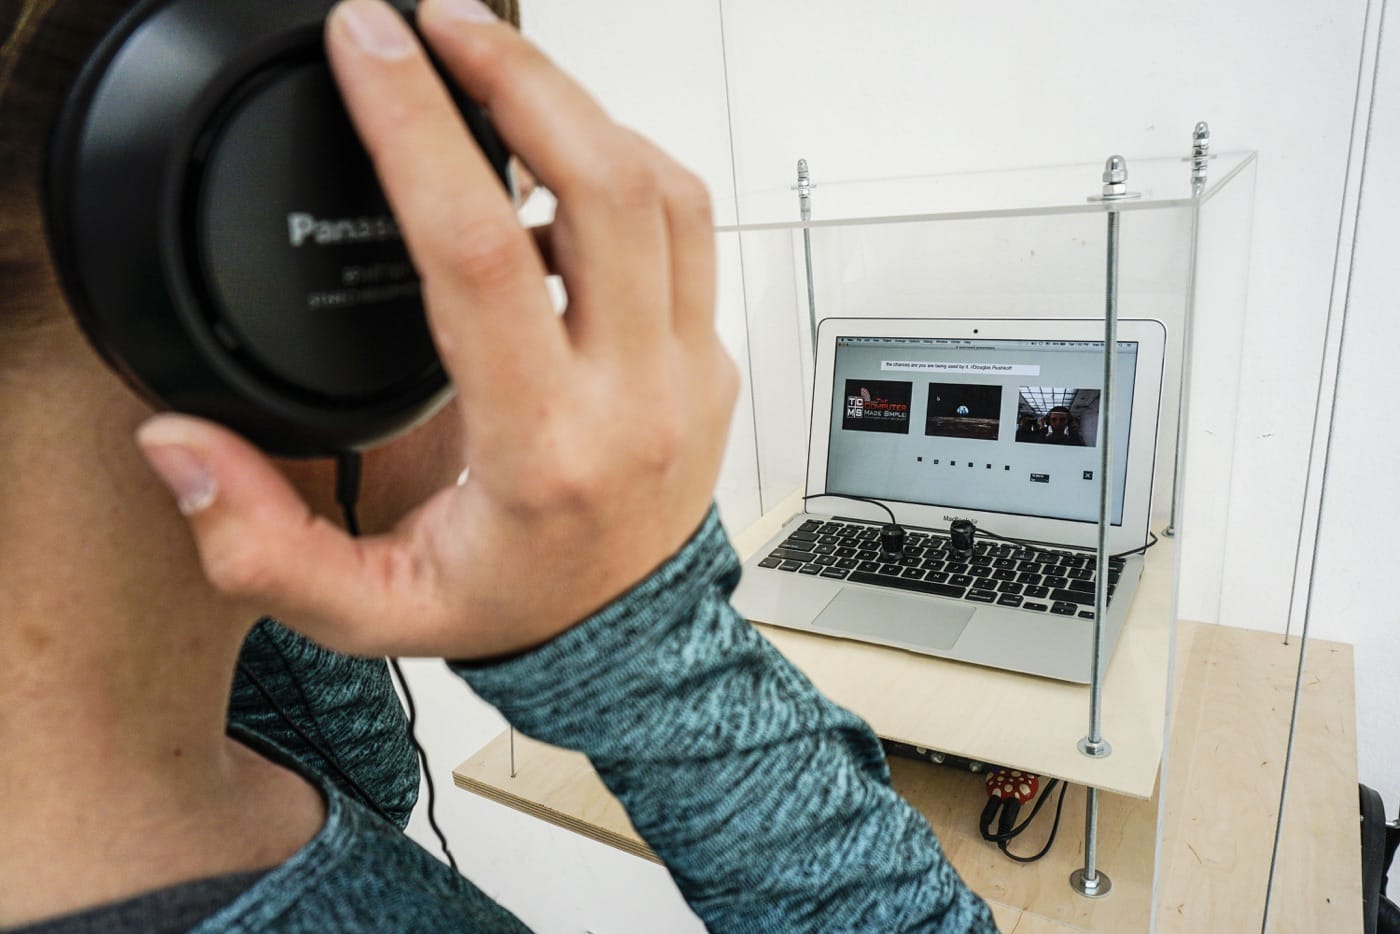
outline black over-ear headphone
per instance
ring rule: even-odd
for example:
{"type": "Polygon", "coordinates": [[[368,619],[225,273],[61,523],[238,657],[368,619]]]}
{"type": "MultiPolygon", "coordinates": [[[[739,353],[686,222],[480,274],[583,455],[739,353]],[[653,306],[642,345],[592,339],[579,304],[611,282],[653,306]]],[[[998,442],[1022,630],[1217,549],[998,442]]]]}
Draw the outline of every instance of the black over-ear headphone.
{"type": "MultiPolygon", "coordinates": [[[[79,72],[53,128],[45,177],[45,213],[51,253],[71,305],[95,348],[153,404],[218,420],[276,455],[315,456],[358,450],[398,433],[434,411],[451,393],[427,326],[418,280],[366,154],[353,131],[325,61],[322,31],[331,0],[141,0],[107,32],[79,72]]],[[[508,189],[508,155],[478,105],[458,98],[465,121],[508,189]]],[[[412,0],[393,0],[408,15],[412,0]]]]}

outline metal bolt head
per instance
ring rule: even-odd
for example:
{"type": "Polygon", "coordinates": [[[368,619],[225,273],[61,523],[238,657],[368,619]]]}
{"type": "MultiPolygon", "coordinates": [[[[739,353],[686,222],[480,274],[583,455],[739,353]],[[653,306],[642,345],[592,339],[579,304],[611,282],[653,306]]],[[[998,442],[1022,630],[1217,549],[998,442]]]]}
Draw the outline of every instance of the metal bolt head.
{"type": "Polygon", "coordinates": [[[1107,159],[1102,177],[1104,182],[1103,195],[1108,198],[1124,196],[1127,192],[1126,184],[1127,174],[1126,160],[1121,155],[1115,155],[1107,159]]]}
{"type": "Polygon", "coordinates": [[[1205,148],[1209,146],[1210,140],[1210,133],[1208,125],[1204,120],[1196,124],[1193,133],[1193,141],[1195,146],[1199,148],[1205,148]]]}
{"type": "Polygon", "coordinates": [[[1087,736],[1080,739],[1077,745],[1080,752],[1089,758],[1102,758],[1111,755],[1112,751],[1111,745],[1107,740],[1101,739],[1097,741],[1091,741],[1087,736]]]}

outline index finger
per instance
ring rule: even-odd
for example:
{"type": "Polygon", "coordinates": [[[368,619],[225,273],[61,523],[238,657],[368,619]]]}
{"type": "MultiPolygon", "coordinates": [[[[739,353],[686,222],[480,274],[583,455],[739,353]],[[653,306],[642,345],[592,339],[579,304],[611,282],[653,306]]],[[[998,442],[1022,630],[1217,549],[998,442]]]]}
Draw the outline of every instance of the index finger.
{"type": "Polygon", "coordinates": [[[633,133],[615,123],[584,89],[513,28],[493,18],[479,0],[422,0],[418,8],[418,26],[448,75],[489,111],[503,138],[559,200],[554,225],[568,239],[559,269],[569,293],[570,335],[581,352],[605,351],[636,359],[648,355],[668,333],[673,276],[662,185],[652,159],[633,133]]]}
{"type": "Polygon", "coordinates": [[[557,372],[568,348],[545,286],[546,271],[509,198],[402,15],[380,0],[345,0],[332,11],[326,26],[327,54],[351,118],[369,154],[420,275],[429,317],[444,365],[465,395],[494,391],[516,393],[531,374],[557,372]]]}

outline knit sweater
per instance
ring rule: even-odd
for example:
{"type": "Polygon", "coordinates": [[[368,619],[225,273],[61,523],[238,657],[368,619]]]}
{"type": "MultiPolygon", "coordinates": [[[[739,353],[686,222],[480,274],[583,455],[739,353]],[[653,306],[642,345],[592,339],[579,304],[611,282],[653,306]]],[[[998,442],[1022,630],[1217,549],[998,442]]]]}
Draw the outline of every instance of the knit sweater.
{"type": "MultiPolygon", "coordinates": [[[[740,567],[714,511],[679,552],[626,594],[538,649],[489,664],[451,663],[452,669],[528,736],[585,753],[708,928],[718,931],[995,931],[988,907],[957,877],[925,820],[893,791],[879,741],[859,718],[828,701],[728,604],[740,567]]],[[[309,844],[193,928],[197,931],[522,931],[519,920],[357,801],[327,773],[322,760],[248,695],[235,691],[233,735],[315,780],[327,801],[327,822],[309,844]]],[[[281,629],[257,632],[252,661],[277,682],[273,690],[316,730],[360,785],[397,821],[410,810],[418,779],[396,704],[390,704],[384,663],[300,655],[318,650],[281,629]],[[321,676],[297,677],[314,660],[321,676]]]]}

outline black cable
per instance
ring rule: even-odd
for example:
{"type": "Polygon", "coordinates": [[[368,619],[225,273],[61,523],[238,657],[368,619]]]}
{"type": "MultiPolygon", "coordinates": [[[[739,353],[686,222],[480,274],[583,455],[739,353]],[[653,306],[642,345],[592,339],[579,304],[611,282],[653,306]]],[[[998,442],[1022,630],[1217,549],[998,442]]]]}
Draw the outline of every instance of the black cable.
{"type": "MultiPolygon", "coordinates": [[[[811,498],[832,497],[863,502],[881,507],[889,514],[891,525],[899,525],[891,508],[883,502],[869,498],[844,494],[825,493],[803,495],[803,502],[811,498]]],[[[1001,535],[975,525],[978,533],[997,540],[1049,551],[1047,545],[1001,535]]],[[[1151,541],[1137,548],[1110,555],[1110,559],[1126,557],[1142,553],[1158,543],[1158,537],[1149,531],[1151,541]]]]}
{"type": "Polygon", "coordinates": [[[361,473],[361,455],[356,451],[351,450],[338,454],[336,460],[336,501],[340,506],[349,535],[358,537],[360,533],[356,512],[356,504],[358,499],[361,473]]]}
{"type": "Polygon", "coordinates": [[[1112,558],[1120,558],[1142,553],[1157,544],[1159,540],[1155,533],[1149,532],[1149,536],[1151,540],[1142,546],[1110,556],[1112,558]]]}
{"type": "Polygon", "coordinates": [[[1025,863],[1037,861],[1049,851],[1055,839],[1062,813],[1064,799],[1068,784],[1055,779],[1051,781],[1042,793],[1030,815],[1018,828],[1006,834],[997,834],[992,836],[1008,838],[997,840],[998,846],[1005,855],[1014,861],[1025,863]],[[1020,856],[1009,851],[1007,839],[1015,836],[1025,829],[1034,818],[1058,781],[1060,785],[1060,793],[1057,803],[1055,815],[1049,836],[1041,850],[1032,856],[1020,856]]]}
{"type": "Polygon", "coordinates": [[[994,794],[988,799],[979,821],[979,829],[983,839],[995,843],[1006,856],[1014,861],[1026,863],[1037,861],[1047,853],[1052,846],[1058,831],[1067,784],[1058,779],[1052,779],[1045,786],[1035,801],[1034,807],[1019,825],[1013,826],[1020,808],[1019,798],[1004,797],[994,794]],[[1037,818],[1058,783],[1061,787],[1055,817],[1048,838],[1040,851],[1030,856],[1020,856],[1010,852],[1008,843],[1024,832],[1037,818]],[[990,829],[993,820],[997,820],[999,829],[994,832],[990,829]]]}
{"type": "Polygon", "coordinates": [[[269,690],[245,663],[240,660],[237,664],[237,668],[249,681],[278,715],[309,747],[319,754],[334,771],[349,785],[362,801],[382,818],[392,824],[396,823],[383,809],[372,796],[368,794],[340,764],[330,751],[309,736],[279,703],[269,690]]]}
{"type": "Polygon", "coordinates": [[[454,871],[459,871],[445,835],[437,823],[435,816],[435,790],[425,749],[419,742],[416,736],[416,707],[406,679],[396,658],[389,657],[388,661],[397,679],[406,701],[408,712],[410,737],[416,750],[422,765],[422,773],[427,786],[428,794],[427,818],[432,829],[438,838],[447,861],[454,871]]]}
{"type": "Polygon", "coordinates": [[[992,833],[984,837],[994,842],[1001,842],[1013,839],[1024,831],[1036,817],[1057,785],[1061,784],[1060,779],[1051,779],[1040,793],[1033,808],[1020,825],[1003,832],[992,833]]]}
{"type": "MultiPolygon", "coordinates": [[[[977,532],[990,538],[1010,543],[1023,545],[1027,547],[1045,550],[1049,550],[1045,545],[1031,541],[1004,536],[990,531],[977,526],[977,532]]],[[[1158,543],[1158,538],[1153,532],[1148,532],[1151,541],[1137,548],[1114,554],[1109,555],[1109,559],[1120,558],[1142,553],[1158,543]]]]}
{"type": "Polygon", "coordinates": [[[1009,841],[1023,832],[1036,817],[1048,799],[1049,795],[1060,782],[1060,779],[1051,779],[1039,794],[1035,804],[1029,813],[1020,825],[1006,831],[986,833],[983,838],[993,842],[1009,841]]]}
{"type": "MultiPolygon", "coordinates": [[[[405,699],[408,715],[409,737],[417,753],[428,792],[427,817],[432,830],[438,838],[447,861],[454,871],[459,871],[444,834],[436,820],[435,814],[436,796],[426,752],[416,736],[416,705],[397,658],[387,657],[387,661],[405,699]]],[[[337,459],[336,498],[342,510],[346,527],[352,536],[358,536],[360,532],[356,511],[359,490],[361,458],[357,451],[341,452],[337,459]]]]}
{"type": "MultiPolygon", "coordinates": [[[[435,818],[436,795],[426,752],[416,735],[416,705],[397,658],[389,657],[387,661],[406,702],[408,717],[409,737],[417,753],[428,792],[427,818],[432,829],[439,840],[447,861],[454,871],[459,870],[445,836],[435,818]]],[[[354,450],[340,453],[337,457],[336,499],[342,510],[346,528],[352,536],[358,536],[360,532],[356,511],[361,473],[361,456],[354,450]]]]}
{"type": "Polygon", "coordinates": [[[891,508],[886,504],[877,500],[869,498],[844,494],[826,493],[810,494],[803,496],[803,501],[814,498],[827,497],[832,497],[845,499],[862,502],[878,506],[884,509],[889,515],[891,524],[898,524],[893,512],[891,508]]]}

